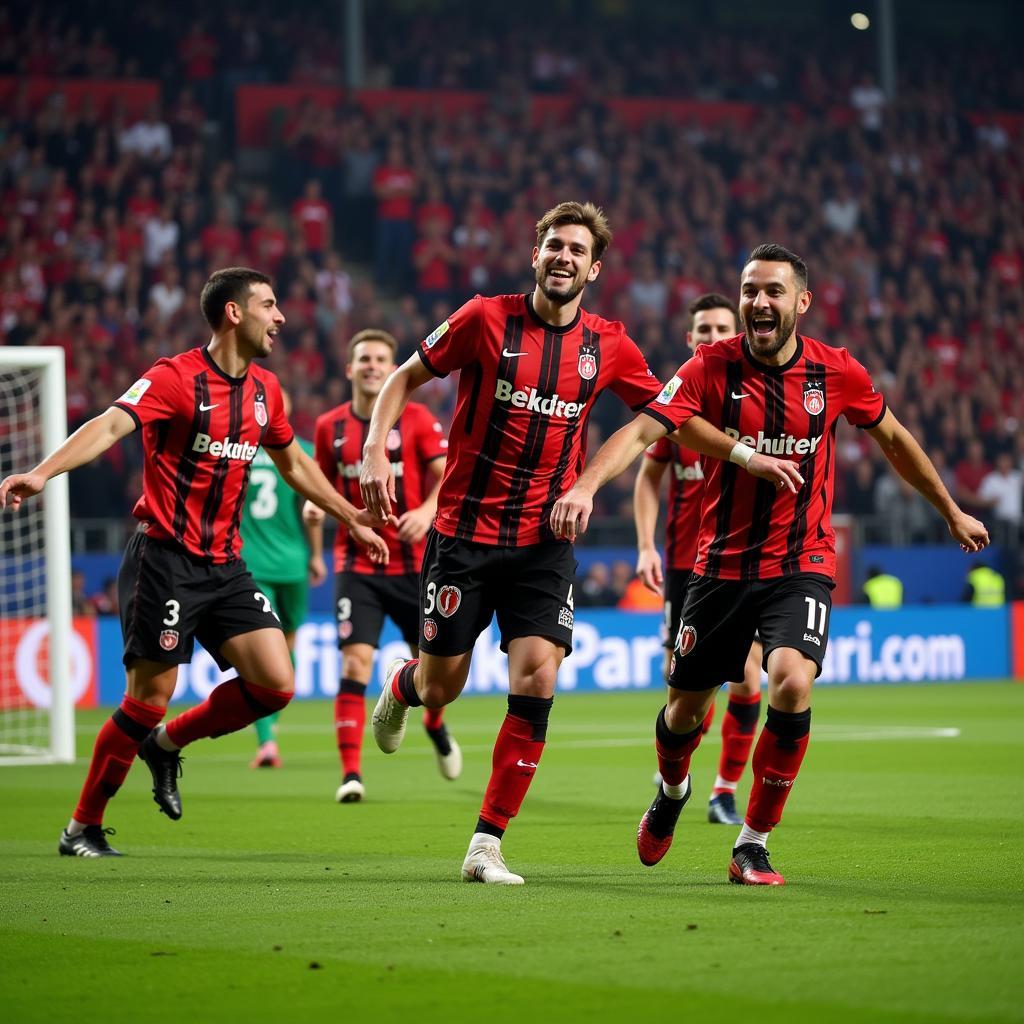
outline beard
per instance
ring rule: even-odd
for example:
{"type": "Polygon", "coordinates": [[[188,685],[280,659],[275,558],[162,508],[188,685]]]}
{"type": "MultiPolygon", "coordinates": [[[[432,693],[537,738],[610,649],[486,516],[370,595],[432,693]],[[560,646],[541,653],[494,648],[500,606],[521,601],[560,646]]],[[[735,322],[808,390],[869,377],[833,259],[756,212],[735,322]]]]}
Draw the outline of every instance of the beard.
{"type": "Polygon", "coordinates": [[[762,359],[774,357],[785,345],[794,332],[797,320],[797,315],[795,305],[792,310],[782,315],[776,327],[774,335],[771,339],[760,338],[754,331],[751,319],[745,320],[744,325],[747,342],[752,353],[762,359]]]}
{"type": "Polygon", "coordinates": [[[241,345],[251,351],[254,358],[266,358],[270,353],[269,339],[264,328],[258,326],[247,317],[243,317],[236,330],[236,336],[241,345]]]}
{"type": "Polygon", "coordinates": [[[538,266],[535,271],[535,280],[545,298],[554,305],[561,306],[571,303],[583,291],[585,284],[585,279],[577,278],[573,280],[566,291],[556,291],[547,284],[548,278],[548,267],[538,266]]]}

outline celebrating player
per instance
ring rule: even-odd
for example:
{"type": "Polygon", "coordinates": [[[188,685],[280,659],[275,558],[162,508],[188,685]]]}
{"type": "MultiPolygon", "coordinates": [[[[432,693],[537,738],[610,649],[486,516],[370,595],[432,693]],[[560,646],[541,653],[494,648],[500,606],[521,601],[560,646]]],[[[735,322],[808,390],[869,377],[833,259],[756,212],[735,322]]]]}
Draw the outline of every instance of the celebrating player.
{"type": "MultiPolygon", "coordinates": [[[[303,523],[298,496],[289,489],[271,457],[262,449],[254,456],[240,528],[246,564],[258,590],[266,595],[281,622],[293,667],[296,632],[308,615],[309,585],[318,586],[326,577],[322,554],[322,531],[303,523]]],[[[258,751],[250,767],[280,767],[281,761],[276,735],[278,712],[256,719],[258,751]]],[[[313,445],[298,437],[297,442],[306,455],[313,456],[313,445]]],[[[282,391],[286,419],[291,416],[291,402],[288,392],[282,391]]]]}
{"type": "MultiPolygon", "coordinates": [[[[572,645],[574,560],[572,547],[555,537],[547,521],[557,496],[575,479],[582,463],[586,422],[597,395],[607,387],[634,409],[644,408],[660,389],[623,325],[584,312],[580,307],[584,286],[597,278],[611,234],[602,211],[591,204],[565,202],[546,212],[538,223],[532,259],[536,285],[531,294],[472,298],[423,341],[417,352],[391,376],[377,400],[364,450],[361,490],[372,515],[389,515],[396,492],[385,440],[412,393],[431,378],[461,369],[450,451],[421,575],[420,658],[392,663],[371,720],[380,749],[393,753],[402,742],[409,706],[441,707],[456,699],[467,681],[474,643],[496,612],[502,650],[508,653],[509,686],[508,711],[493,749],[491,777],[462,868],[463,880],[506,885],[523,884],[523,878],[507,869],[500,846],[506,827],[519,810],[541,759],[559,664],[572,645]]],[[[787,473],[781,461],[767,459],[761,468],[772,475],[787,473]]],[[[730,439],[704,424],[727,448],[730,439]]]]}
{"type": "MultiPolygon", "coordinates": [[[[667,680],[684,597],[696,557],[700,505],[705,483],[700,455],[663,437],[646,451],[636,476],[633,505],[638,539],[637,577],[652,591],[664,595],[664,619],[666,634],[665,676],[667,680]],[[654,541],[661,480],[671,466],[666,524],[666,572],[654,541]]],[[[750,752],[760,708],[761,645],[755,640],[744,664],[742,678],[728,683],[729,699],[722,725],[722,744],[718,772],[708,804],[708,819],[711,823],[741,825],[735,806],[735,792],[750,752]]],[[[690,304],[691,328],[685,338],[691,351],[701,344],[736,336],[739,327],[734,305],[722,295],[708,292],[690,304]]],[[[715,709],[713,703],[702,726],[705,733],[710,728],[715,709]]],[[[660,787],[662,780],[659,772],[655,780],[660,787]]]]}
{"type": "MultiPolygon", "coordinates": [[[[385,616],[394,620],[415,658],[419,634],[419,575],[427,532],[433,522],[448,443],[440,424],[425,406],[409,402],[384,443],[396,482],[398,529],[384,528],[381,533],[390,548],[390,560],[385,568],[367,558],[344,529],[338,529],[334,542],[335,605],[342,661],[339,691],[335,701],[335,729],[344,778],[334,796],[339,803],[357,802],[366,795],[360,766],[365,719],[365,695],[385,616]]],[[[315,430],[315,457],[328,480],[354,504],[361,504],[358,478],[371,415],[387,377],[395,370],[396,340],[385,330],[364,329],[349,341],[346,374],[352,385],[352,399],[319,417],[315,430]]],[[[462,752],[442,721],[443,709],[425,709],[424,726],[434,747],[442,776],[453,781],[461,774],[462,752]]],[[[319,534],[323,514],[317,506],[307,503],[306,515],[319,534]]]]}
{"type": "Polygon", "coordinates": [[[824,660],[836,558],[831,524],[836,422],[840,415],[871,434],[895,470],[937,508],[964,552],[978,551],[990,541],[984,525],[957,507],[927,456],[874,389],[866,370],[846,351],[796,333],[797,321],[811,304],[805,261],[778,244],[765,244],[753,249],[741,275],[740,310],[744,333],[727,341],[699,347],[641,416],[609,438],[573,488],[551,510],[556,535],[573,538],[586,528],[594,492],[661,435],[688,424],[698,415],[723,428],[732,446],[690,444],[708,455],[697,559],[686,595],[670,673],[668,702],[658,715],[654,736],[663,785],[639,824],[637,842],[640,859],[646,866],[659,862],[671,845],[674,827],[688,792],[689,761],[701,738],[701,724],[721,679],[739,677],[755,629],[761,638],[768,677],[769,710],[753,754],[753,785],[744,822],[733,851],[728,878],[742,885],[782,885],[785,879],[771,867],[765,842],[780,820],[808,744],[812,685],[824,660]],[[798,471],[799,488],[794,491],[737,473],[736,464],[749,468],[767,451],[787,458],[798,471]]]}
{"type": "Polygon", "coordinates": [[[276,377],[251,363],[270,354],[284,319],[267,275],[243,267],[214,272],[201,291],[201,309],[214,334],[208,345],[159,361],[105,412],[85,424],[29,473],[9,476],[0,485],[0,509],[40,492],[49,478],[90,461],[137,428],[143,429],[144,465],[143,494],[133,510],[141,525],[127,545],[118,578],[127,690],[121,705],[99,732],[79,803],[58,844],[61,855],[91,857],[120,855],[109,844],[102,824],[105,807],[124,781],[137,753],[151,770],[155,803],[174,821],[182,816],[177,780],[181,769],[180,749],[195,740],[234,732],[287,705],[294,691],[293,671],[279,620],[240,557],[239,523],[252,460],[261,445],[267,449],[287,484],[346,524],[377,561],[386,563],[389,549],[369,527],[376,519],[341,498],[293,438],[276,377]],[[215,688],[204,702],[160,726],[176,683],[178,664],[189,661],[197,638],[223,669],[233,666],[240,674],[215,688]]]}

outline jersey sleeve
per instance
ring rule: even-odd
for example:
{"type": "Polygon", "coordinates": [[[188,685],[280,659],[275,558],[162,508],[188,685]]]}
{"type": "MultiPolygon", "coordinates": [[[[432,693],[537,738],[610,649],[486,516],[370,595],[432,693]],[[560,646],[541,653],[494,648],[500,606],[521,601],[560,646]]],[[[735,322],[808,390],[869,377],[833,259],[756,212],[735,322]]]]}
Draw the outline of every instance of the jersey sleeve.
{"type": "Polygon", "coordinates": [[[130,415],[138,428],[153,422],[169,419],[183,404],[184,393],[179,372],[170,359],[160,359],[122,395],[111,404],[130,415]]]}
{"type": "Polygon", "coordinates": [[[645,457],[660,463],[667,463],[671,461],[672,455],[672,444],[666,436],[659,439],[645,450],[645,457]]]}
{"type": "Polygon", "coordinates": [[[337,462],[333,454],[331,431],[331,423],[329,415],[323,415],[318,418],[315,425],[314,438],[314,458],[322,471],[332,485],[337,486],[337,462]]]}
{"type": "Polygon", "coordinates": [[[427,407],[419,406],[416,410],[416,450],[421,463],[425,465],[437,458],[447,456],[448,450],[448,439],[441,424],[427,407]]]}
{"type": "Polygon", "coordinates": [[[644,407],[641,411],[657,420],[670,433],[701,412],[703,407],[703,399],[707,386],[707,368],[703,352],[704,346],[698,346],[693,356],[679,368],[650,404],[644,407]]]}
{"type": "Polygon", "coordinates": [[[649,368],[645,358],[636,344],[629,336],[624,334],[618,349],[614,378],[608,387],[634,411],[642,409],[655,399],[661,390],[660,383],[649,368]]]}
{"type": "Polygon", "coordinates": [[[482,297],[478,295],[466,303],[441,324],[422,342],[417,351],[421,360],[430,372],[439,377],[444,377],[453,371],[470,364],[477,358],[480,339],[484,323],[483,302],[482,297]]]}
{"type": "Polygon", "coordinates": [[[290,445],[295,436],[292,428],[285,413],[283,396],[277,378],[269,375],[265,382],[268,402],[268,413],[269,421],[261,442],[264,448],[283,449],[290,445]]]}
{"type": "Polygon", "coordinates": [[[886,404],[883,397],[875,388],[868,372],[864,366],[847,353],[848,362],[844,379],[842,412],[850,424],[863,429],[869,429],[878,425],[884,416],[886,409],[886,404]]]}

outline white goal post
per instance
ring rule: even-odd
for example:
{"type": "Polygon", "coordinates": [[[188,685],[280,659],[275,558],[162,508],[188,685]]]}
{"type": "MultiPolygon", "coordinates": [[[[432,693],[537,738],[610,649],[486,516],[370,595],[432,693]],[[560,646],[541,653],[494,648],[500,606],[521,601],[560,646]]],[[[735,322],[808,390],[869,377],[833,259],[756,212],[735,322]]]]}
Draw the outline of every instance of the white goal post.
{"type": "MultiPolygon", "coordinates": [[[[0,511],[0,764],[71,762],[75,757],[74,696],[72,682],[72,617],[68,483],[66,473],[49,481],[41,495],[25,500],[18,512],[0,511]]],[[[30,469],[67,437],[64,349],[60,347],[16,347],[0,345],[0,478],[30,469]]]]}

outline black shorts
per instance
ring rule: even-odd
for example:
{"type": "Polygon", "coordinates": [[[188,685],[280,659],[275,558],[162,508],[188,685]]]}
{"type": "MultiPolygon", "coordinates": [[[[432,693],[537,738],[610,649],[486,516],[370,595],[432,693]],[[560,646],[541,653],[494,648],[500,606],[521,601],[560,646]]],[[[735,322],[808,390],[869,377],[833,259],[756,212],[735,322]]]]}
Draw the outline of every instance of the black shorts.
{"type": "Polygon", "coordinates": [[[374,648],[378,648],[385,617],[390,617],[397,626],[405,642],[415,648],[419,638],[419,574],[385,575],[348,572],[342,572],[335,575],[334,593],[339,648],[358,643],[367,644],[374,648]]]}
{"type": "Polygon", "coordinates": [[[571,652],[574,615],[573,588],[576,565],[572,545],[555,539],[521,547],[500,547],[455,539],[432,530],[427,541],[420,581],[420,650],[439,656],[454,656],[470,650],[493,616],[497,615],[501,650],[507,653],[511,640],[531,636],[545,637],[571,652]]]}
{"type": "Polygon", "coordinates": [[[140,531],[130,537],[118,574],[118,590],[124,649],[123,661],[126,667],[139,658],[173,665],[190,662],[196,638],[224,671],[231,665],[220,655],[219,648],[232,637],[263,628],[282,628],[267,596],[261,592],[241,559],[221,565],[194,557],[174,542],[155,540],[140,531]]]}
{"type": "Polygon", "coordinates": [[[778,647],[795,648],[815,663],[819,676],[827,644],[833,582],[820,574],[802,573],[752,583],[693,576],[687,590],[680,625],[674,643],[669,685],[686,691],[700,691],[718,687],[722,681],[738,682],[743,680],[746,657],[756,633],[763,646],[762,665],[766,666],[770,652],[778,647]]]}
{"type": "Polygon", "coordinates": [[[665,574],[664,580],[663,639],[663,646],[669,649],[674,648],[679,625],[687,587],[692,576],[692,571],[668,569],[665,574]]]}

